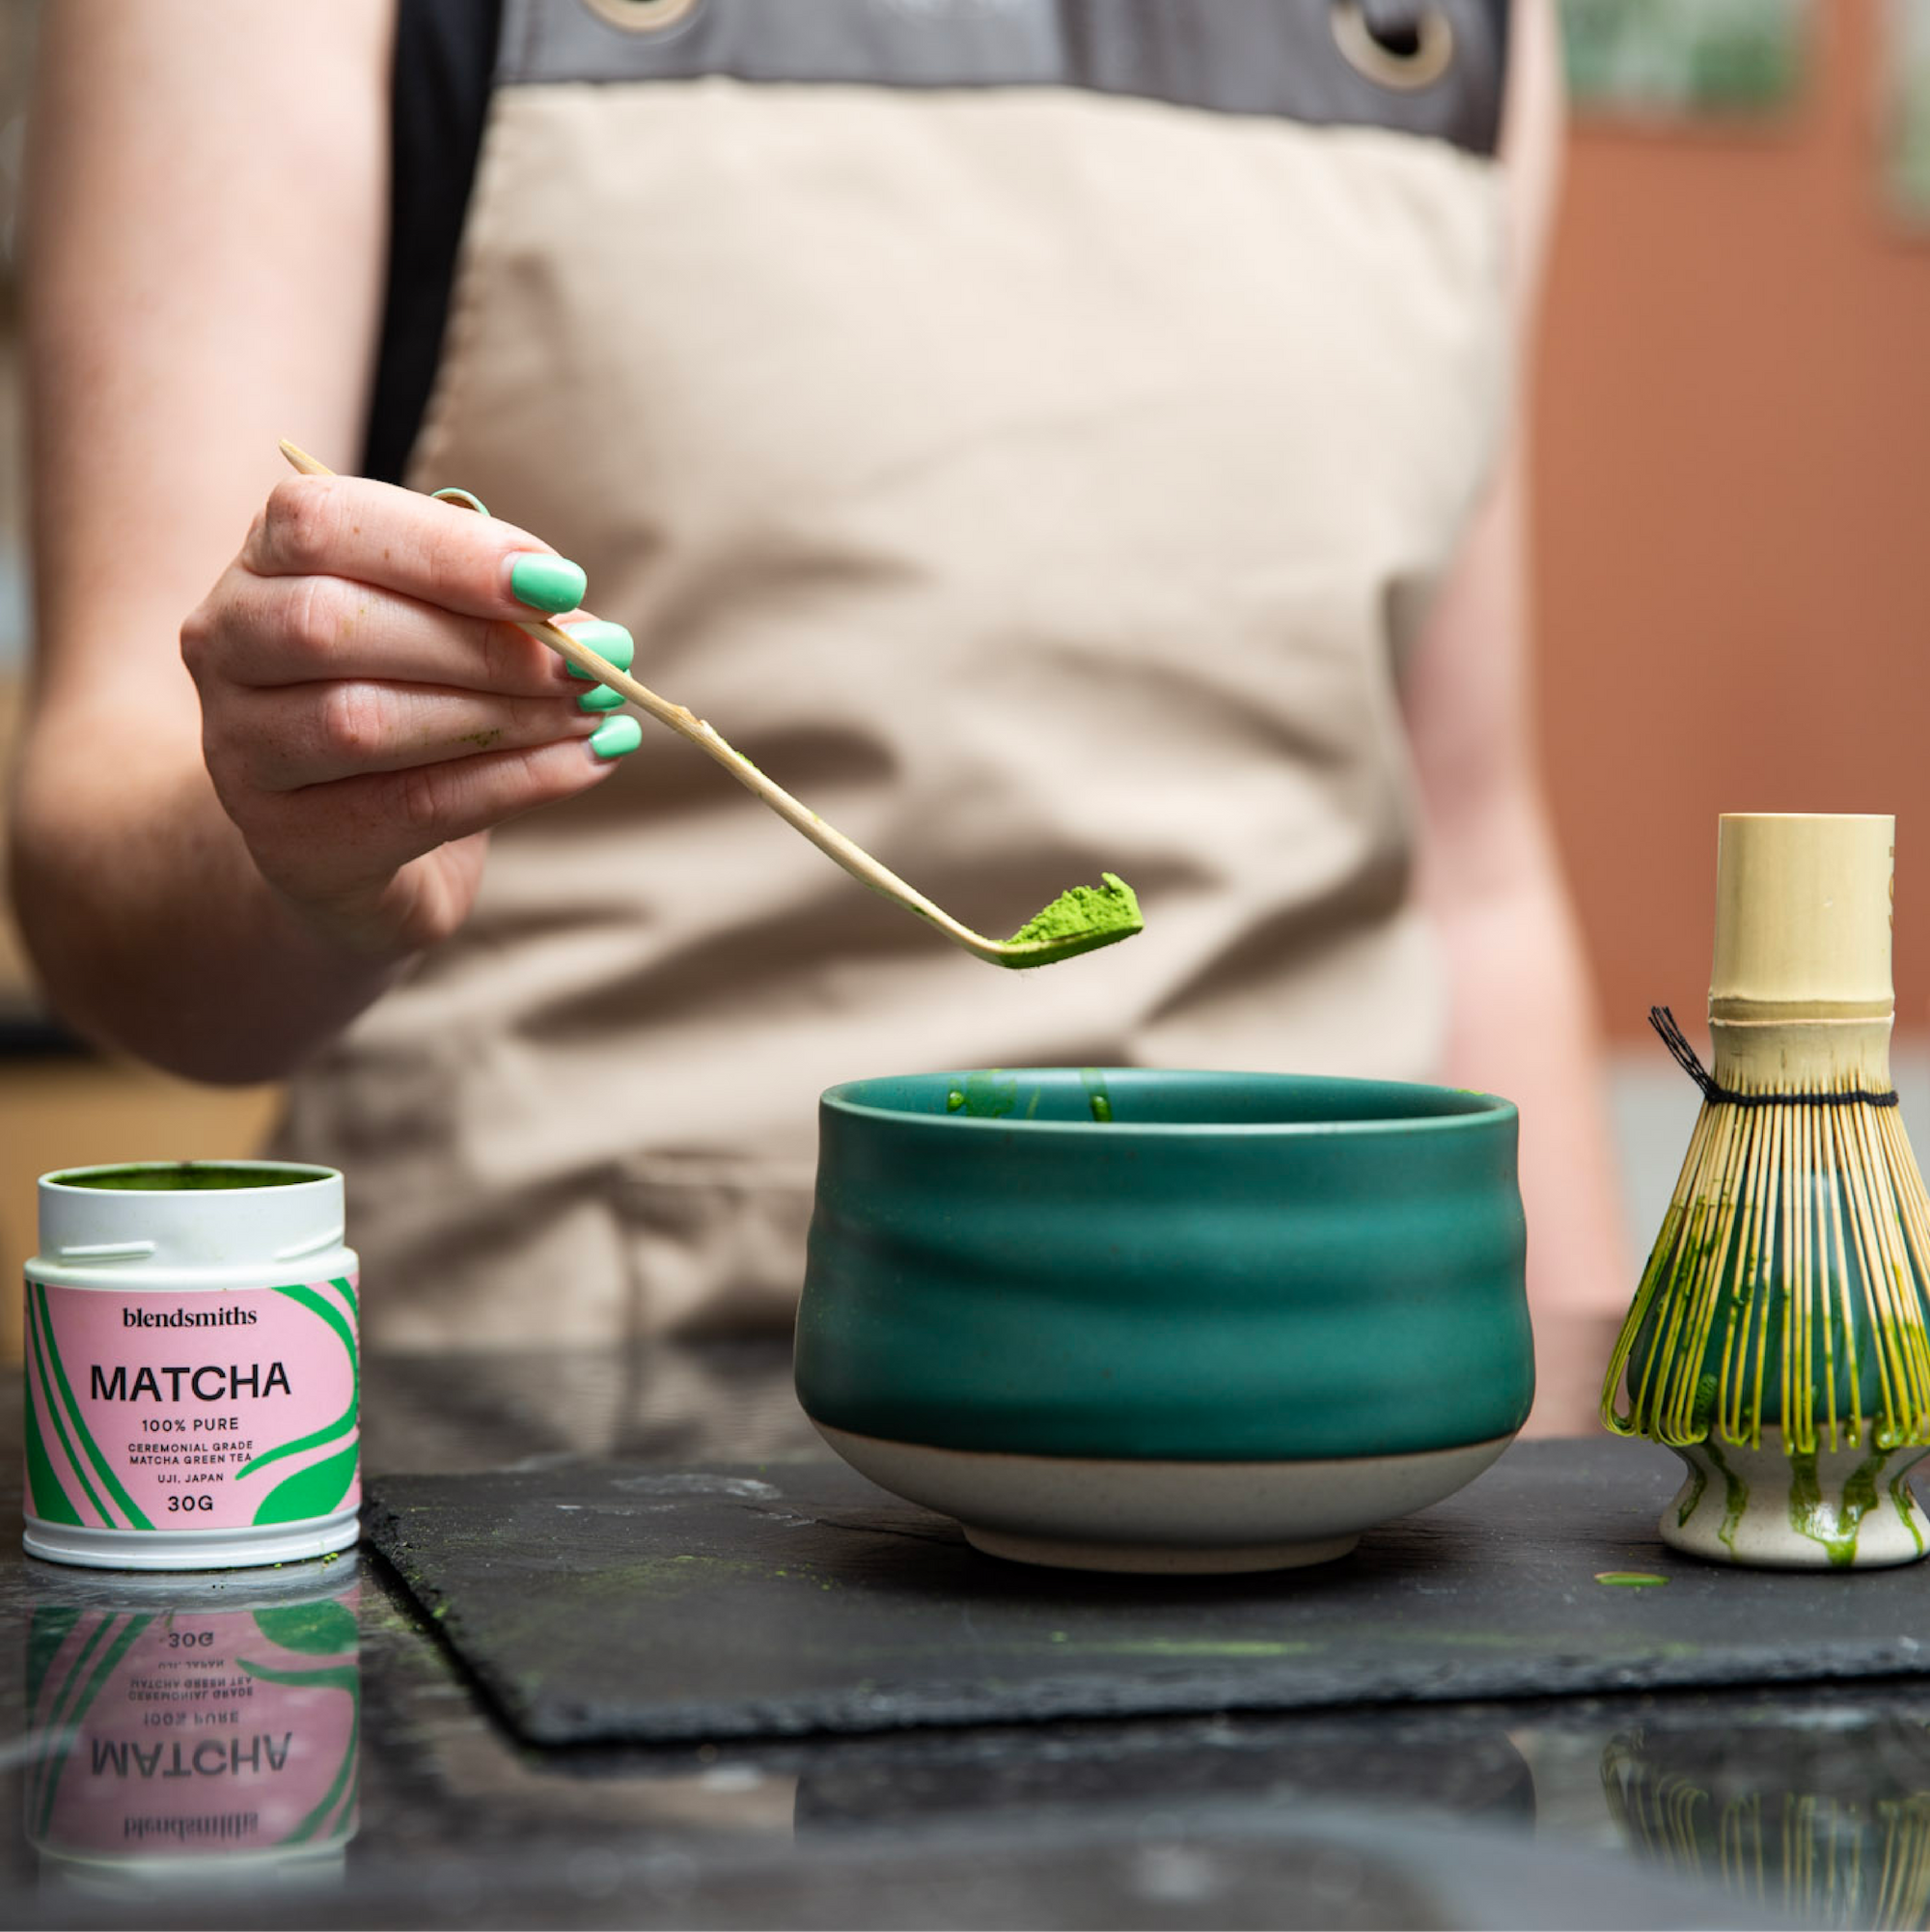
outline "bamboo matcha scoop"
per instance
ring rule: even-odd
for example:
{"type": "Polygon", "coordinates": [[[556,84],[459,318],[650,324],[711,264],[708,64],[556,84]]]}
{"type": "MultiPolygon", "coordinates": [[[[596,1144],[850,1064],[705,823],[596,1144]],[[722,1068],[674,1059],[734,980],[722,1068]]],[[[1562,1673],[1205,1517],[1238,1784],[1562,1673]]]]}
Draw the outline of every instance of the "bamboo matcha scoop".
{"type": "MultiPolygon", "coordinates": [[[[706,722],[663,698],[600,656],[553,621],[538,621],[518,625],[588,676],[608,687],[708,755],[758,798],[858,881],[922,918],[957,945],[982,960],[1016,969],[1048,964],[1127,939],[1144,929],[1134,891],[1114,873],[1102,873],[1099,887],[1076,886],[1062,894],[1006,941],[993,940],[965,926],[770,780],[706,722]]],[[[296,471],[327,477],[335,473],[292,443],[283,439],[280,450],[296,471]]]]}

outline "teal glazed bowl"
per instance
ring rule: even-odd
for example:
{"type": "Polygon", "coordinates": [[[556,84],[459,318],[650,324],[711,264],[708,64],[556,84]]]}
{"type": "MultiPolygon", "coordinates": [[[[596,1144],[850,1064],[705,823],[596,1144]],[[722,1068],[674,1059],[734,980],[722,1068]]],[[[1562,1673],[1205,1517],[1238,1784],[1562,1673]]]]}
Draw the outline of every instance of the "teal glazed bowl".
{"type": "Polygon", "coordinates": [[[1273,1074],[1065,1068],[905,1076],[848,1083],[822,1096],[815,1205],[796,1339],[797,1394],[815,1426],[845,1459],[887,1488],[957,1517],[975,1545],[1004,1557],[1094,1568],[1232,1571],[1318,1561],[1346,1553],[1364,1530],[1450,1494],[1494,1461],[1526,1420],[1534,1389],[1513,1106],[1492,1096],[1430,1087],[1273,1074]]]}

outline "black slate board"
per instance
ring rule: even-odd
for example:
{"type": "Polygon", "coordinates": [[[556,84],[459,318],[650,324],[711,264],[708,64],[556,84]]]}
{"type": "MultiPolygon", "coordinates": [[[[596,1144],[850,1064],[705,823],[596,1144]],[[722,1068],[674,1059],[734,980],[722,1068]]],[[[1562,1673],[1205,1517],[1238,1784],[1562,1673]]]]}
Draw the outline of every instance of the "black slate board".
{"type": "Polygon", "coordinates": [[[1681,1465],[1649,1446],[1608,1441],[1520,1443],[1486,1476],[1450,1501],[1367,1535],[1352,1557],[1317,1568],[1241,1579],[1105,1578],[1007,1563],[973,1552],[951,1522],[889,1497],[836,1463],[681,1470],[571,1461],[495,1474],[386,1477],[373,1484],[365,1527],[514,1730],[531,1743],[654,1742],[1176,1712],[1542,1696],[1675,1686],[1872,1677],[1918,1671],[1930,1655],[1930,1565],[1866,1573],[1770,1573],[1708,1566],[1665,1549],[1654,1526],[1681,1465]],[[1668,1575],[1667,1587],[1609,1587],[1594,1575],[1623,1569],[1668,1575]]]}

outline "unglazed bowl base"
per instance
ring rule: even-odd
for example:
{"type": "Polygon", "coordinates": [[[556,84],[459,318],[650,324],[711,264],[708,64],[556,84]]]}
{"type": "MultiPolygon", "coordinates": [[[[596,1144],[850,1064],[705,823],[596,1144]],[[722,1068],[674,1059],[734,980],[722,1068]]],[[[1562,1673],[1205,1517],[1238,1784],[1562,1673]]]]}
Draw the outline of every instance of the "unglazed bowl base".
{"type": "Polygon", "coordinates": [[[1241,1463],[1095,1459],[954,1450],[855,1434],[813,1421],[820,1435],[853,1468],[890,1492],[956,1519],[974,1547],[1003,1559],[1059,1567],[1147,1574],[1228,1574],[1304,1566],[1337,1559],[1353,1549],[1362,1532],[1447,1498],[1493,1465],[1513,1436],[1450,1449],[1386,1456],[1241,1463]]]}
{"type": "Polygon", "coordinates": [[[1786,1455],[1779,1431],[1765,1428],[1760,1449],[1711,1442],[1670,1448],[1689,1466],[1689,1477],[1662,1514],[1659,1533],[1671,1548],[1724,1564],[1784,1569],[1876,1568],[1911,1563],[1930,1553],[1930,1523],[1906,1480],[1907,1471],[1930,1452],[1922,1444],[1875,1452],[1864,1447],[1817,1451],[1813,1458],[1786,1455]]]}
{"type": "Polygon", "coordinates": [[[1009,1560],[1044,1566],[1129,1574],[1172,1575],[1226,1575],[1317,1565],[1345,1556],[1358,1546],[1358,1535],[1291,1543],[1237,1545],[1219,1550],[1123,1543],[1081,1542],[1009,1534],[963,1524],[966,1540],[982,1553],[1009,1560]]]}

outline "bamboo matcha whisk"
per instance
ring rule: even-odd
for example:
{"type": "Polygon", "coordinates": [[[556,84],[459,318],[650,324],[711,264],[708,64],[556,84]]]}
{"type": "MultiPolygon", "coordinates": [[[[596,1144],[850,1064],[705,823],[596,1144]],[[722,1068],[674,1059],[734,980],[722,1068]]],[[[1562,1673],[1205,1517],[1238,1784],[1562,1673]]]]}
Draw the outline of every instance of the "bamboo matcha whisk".
{"type": "Polygon", "coordinates": [[[1669,1445],[1691,1465],[1691,1479],[1661,1524],[1667,1541],[1718,1559],[1793,1566],[1906,1561],[1925,1553],[1925,1525],[1901,1474],[1930,1444],[1930,1341],[1926,1341],[1926,1285],[1930,1285],[1930,1201],[1900,1119],[1889,1067],[1893,819],[1881,815],[1728,814],[1720,823],[1714,962],[1709,1006],[1715,1067],[1705,1072],[1665,1008],[1650,1017],[1705,1095],[1677,1184],[1610,1365],[1602,1406],[1610,1429],[1669,1445]]]}

